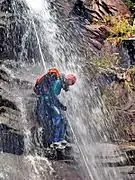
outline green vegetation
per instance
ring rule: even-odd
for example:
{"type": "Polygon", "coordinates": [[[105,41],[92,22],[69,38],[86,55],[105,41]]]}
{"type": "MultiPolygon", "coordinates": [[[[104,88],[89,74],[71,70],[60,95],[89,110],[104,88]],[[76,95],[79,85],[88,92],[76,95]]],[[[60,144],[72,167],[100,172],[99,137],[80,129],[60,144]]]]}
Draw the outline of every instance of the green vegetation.
{"type": "Polygon", "coordinates": [[[135,66],[132,66],[129,70],[129,72],[134,73],[135,75],[135,66]]]}
{"type": "Polygon", "coordinates": [[[132,6],[131,7],[135,8],[135,2],[134,4],[132,0],[129,0],[124,3],[128,6],[132,6]]]}
{"type": "Polygon", "coordinates": [[[110,61],[106,56],[102,57],[98,57],[94,56],[92,60],[95,65],[99,67],[110,67],[111,66],[111,62],[110,61]]]}
{"type": "Polygon", "coordinates": [[[92,57],[92,61],[96,66],[104,68],[110,68],[114,66],[117,66],[120,60],[120,57],[118,53],[115,53],[111,55],[110,54],[106,54],[100,57],[94,56],[92,57]]]}
{"type": "Polygon", "coordinates": [[[110,31],[110,36],[106,39],[113,43],[115,42],[117,43],[121,41],[122,40],[127,39],[133,36],[134,34],[135,36],[135,26],[133,26],[130,24],[130,20],[129,17],[113,16],[106,16],[104,20],[104,25],[105,23],[106,27],[108,27],[110,31]]]}
{"type": "Polygon", "coordinates": [[[112,43],[118,43],[122,40],[127,39],[133,36],[134,34],[135,36],[135,25],[132,25],[131,21],[131,17],[128,16],[130,15],[120,16],[116,16],[106,15],[108,16],[104,16],[104,20],[99,22],[100,21],[96,22],[93,23],[100,25],[105,25],[106,27],[110,33],[109,37],[106,39],[112,43]]]}

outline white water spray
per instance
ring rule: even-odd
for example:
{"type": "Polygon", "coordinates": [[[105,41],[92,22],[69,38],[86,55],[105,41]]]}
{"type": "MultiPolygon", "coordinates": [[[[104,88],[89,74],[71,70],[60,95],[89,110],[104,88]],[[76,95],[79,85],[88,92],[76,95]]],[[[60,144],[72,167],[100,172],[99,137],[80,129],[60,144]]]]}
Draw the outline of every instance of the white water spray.
{"type": "MultiPolygon", "coordinates": [[[[40,35],[33,20],[33,24],[37,39],[42,60],[44,63],[43,53],[41,47],[41,42],[44,44],[45,41],[49,47],[49,51],[53,58],[54,62],[50,63],[56,65],[66,72],[70,70],[76,72],[83,81],[83,83],[80,79],[76,86],[69,95],[67,101],[70,106],[68,116],[69,124],[80,152],[82,155],[83,163],[88,173],[88,179],[104,180],[108,178],[108,174],[105,178],[105,173],[101,173],[103,169],[99,160],[98,165],[95,159],[95,151],[101,146],[94,147],[97,140],[97,136],[101,134],[102,128],[104,125],[104,116],[101,107],[103,104],[99,102],[98,97],[93,93],[93,89],[90,87],[86,87],[88,86],[87,81],[83,75],[83,72],[81,68],[81,64],[77,65],[78,59],[80,63],[85,61],[85,59],[79,56],[76,52],[77,49],[68,42],[68,43],[63,39],[64,44],[60,45],[60,44],[56,38],[56,35],[60,35],[60,31],[54,21],[50,14],[48,2],[46,1],[39,1],[41,2],[35,1],[26,0],[28,4],[31,8],[30,7],[32,15],[36,14],[36,16],[40,22],[43,29],[40,29],[40,35]],[[69,44],[70,47],[65,54],[59,53],[60,47],[65,48],[69,44]],[[91,132],[89,134],[89,129],[88,124],[91,128],[91,132]],[[67,56],[69,61],[67,63],[66,61],[67,56]],[[89,103],[93,107],[89,108],[89,103]],[[35,8],[37,2],[38,6],[35,8]],[[67,54],[71,54],[68,57],[67,54]],[[73,47],[74,50],[72,54],[73,47]],[[83,125],[83,130],[82,128],[83,125]]],[[[114,180],[113,175],[109,177],[110,180],[114,180]]]]}
{"type": "Polygon", "coordinates": [[[41,58],[45,72],[47,71],[46,65],[45,62],[42,51],[39,38],[37,32],[35,24],[33,18],[32,21],[33,26],[36,36],[39,49],[39,50],[41,57],[41,58]]]}
{"type": "MultiPolygon", "coordinates": [[[[80,153],[81,154],[85,165],[88,172],[88,175],[91,180],[94,180],[92,176],[90,171],[89,170],[87,159],[84,154],[82,150],[79,145],[79,143],[73,128],[72,127],[72,126],[69,121],[69,125],[73,134],[74,138],[80,153]]],[[[46,67],[44,59],[43,54],[41,47],[39,38],[36,28],[36,26],[33,19],[32,18],[32,22],[36,36],[38,44],[41,57],[43,65],[44,65],[45,70],[47,70],[46,67]]],[[[42,5],[37,7],[39,8],[35,8],[35,2],[36,4],[35,0],[34,2],[29,1],[30,4],[29,5],[31,13],[32,11],[31,7],[32,8],[37,11],[40,12],[42,11],[42,9],[43,5],[42,3],[43,3],[42,1],[38,4],[42,5]]],[[[57,66],[59,63],[56,62],[57,66]]]]}
{"type": "Polygon", "coordinates": [[[44,9],[44,0],[38,0],[38,3],[37,0],[26,0],[27,3],[30,8],[30,9],[34,9],[36,12],[41,13],[41,11],[45,10],[44,9]]]}

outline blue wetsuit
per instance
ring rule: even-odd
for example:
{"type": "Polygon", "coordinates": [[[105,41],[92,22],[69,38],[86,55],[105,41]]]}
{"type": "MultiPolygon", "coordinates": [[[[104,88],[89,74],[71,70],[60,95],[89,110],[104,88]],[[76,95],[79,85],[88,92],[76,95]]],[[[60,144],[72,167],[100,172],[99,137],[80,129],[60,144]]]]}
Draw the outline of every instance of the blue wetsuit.
{"type": "Polygon", "coordinates": [[[61,141],[61,140],[65,139],[66,129],[66,121],[64,117],[61,113],[60,110],[63,106],[63,105],[59,100],[57,96],[59,95],[62,89],[62,86],[61,79],[57,78],[52,78],[51,76],[47,75],[45,75],[41,81],[37,84],[36,84],[34,89],[36,93],[38,96],[36,111],[37,116],[40,123],[43,128],[48,134],[47,140],[49,143],[61,141]]]}

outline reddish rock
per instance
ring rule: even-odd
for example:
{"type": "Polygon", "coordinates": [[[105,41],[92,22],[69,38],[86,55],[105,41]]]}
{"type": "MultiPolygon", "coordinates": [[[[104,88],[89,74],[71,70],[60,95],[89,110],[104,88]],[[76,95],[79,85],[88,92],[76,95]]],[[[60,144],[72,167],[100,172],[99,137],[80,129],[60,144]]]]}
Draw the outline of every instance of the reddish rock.
{"type": "MultiPolygon", "coordinates": [[[[100,16],[109,15],[107,14],[114,15],[130,15],[130,12],[128,8],[123,2],[124,1],[118,0],[94,0],[92,5],[91,8],[100,14],[100,16]]],[[[99,18],[100,20],[100,17],[99,18]]]]}

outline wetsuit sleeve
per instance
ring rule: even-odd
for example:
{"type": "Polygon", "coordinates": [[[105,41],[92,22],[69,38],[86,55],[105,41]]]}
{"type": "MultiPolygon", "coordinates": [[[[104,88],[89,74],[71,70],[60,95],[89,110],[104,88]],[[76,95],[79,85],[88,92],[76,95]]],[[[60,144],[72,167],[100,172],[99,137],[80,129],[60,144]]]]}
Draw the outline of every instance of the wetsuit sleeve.
{"type": "Polygon", "coordinates": [[[55,100],[55,104],[60,107],[63,107],[63,105],[60,101],[57,96],[60,94],[62,88],[61,83],[61,82],[58,78],[54,83],[53,87],[52,91],[53,90],[55,100]]]}
{"type": "Polygon", "coordinates": [[[61,88],[61,83],[59,79],[58,79],[54,82],[53,86],[52,91],[53,89],[53,93],[56,95],[59,95],[61,91],[62,87],[61,88]]]}

